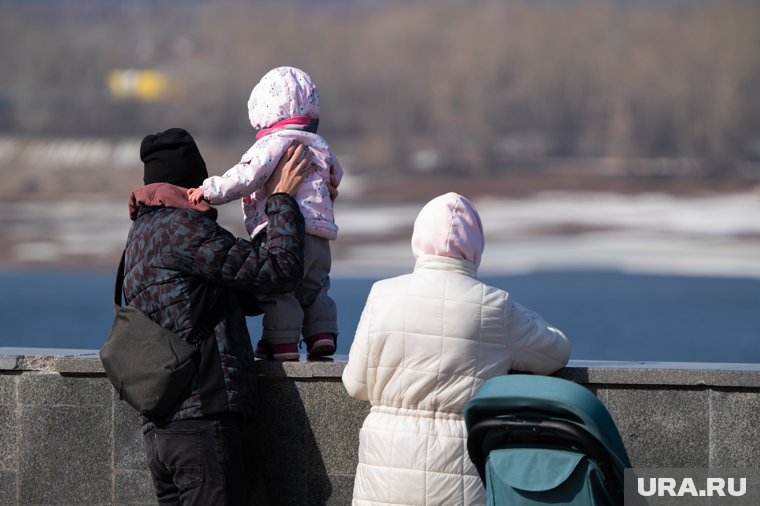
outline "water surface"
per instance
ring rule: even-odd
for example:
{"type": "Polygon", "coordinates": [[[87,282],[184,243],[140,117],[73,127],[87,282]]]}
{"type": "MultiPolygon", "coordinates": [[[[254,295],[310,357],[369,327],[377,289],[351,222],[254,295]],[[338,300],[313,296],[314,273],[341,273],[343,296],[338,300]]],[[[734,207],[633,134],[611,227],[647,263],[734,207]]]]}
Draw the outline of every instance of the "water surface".
{"type": "MultiPolygon", "coordinates": [[[[510,291],[518,302],[536,311],[567,334],[573,342],[572,358],[579,360],[664,361],[760,363],[760,280],[723,277],[668,276],[629,274],[607,271],[552,271],[531,274],[483,277],[486,282],[510,291]]],[[[113,274],[97,272],[40,272],[0,271],[0,319],[3,329],[0,335],[0,347],[26,347],[80,349],[96,349],[101,346],[112,322],[113,274]]],[[[331,293],[338,306],[341,332],[338,353],[347,353],[366,298],[372,284],[377,278],[337,278],[333,279],[331,293]]],[[[258,338],[261,318],[249,318],[249,326],[253,340],[258,338]]]]}

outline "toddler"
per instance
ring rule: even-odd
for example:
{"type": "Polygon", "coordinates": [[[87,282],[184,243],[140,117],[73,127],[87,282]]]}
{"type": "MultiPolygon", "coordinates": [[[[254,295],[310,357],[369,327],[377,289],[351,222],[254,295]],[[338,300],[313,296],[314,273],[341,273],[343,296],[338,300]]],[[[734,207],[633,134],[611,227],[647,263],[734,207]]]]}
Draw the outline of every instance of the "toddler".
{"type": "Polygon", "coordinates": [[[208,177],[199,188],[187,190],[192,203],[204,199],[215,205],[241,199],[246,229],[254,240],[261,240],[265,233],[266,219],[265,209],[267,200],[266,184],[283,152],[296,140],[307,147],[316,169],[300,186],[295,197],[305,218],[306,234],[303,283],[294,293],[259,298],[264,313],[262,338],[255,348],[255,357],[279,360],[299,360],[298,341],[303,334],[309,356],[325,356],[334,354],[338,332],[336,304],[328,295],[331,261],[330,240],[336,240],[338,228],[335,223],[329,188],[331,178],[336,187],[340,182],[343,172],[332,150],[324,139],[316,134],[319,118],[319,99],[316,87],[308,74],[294,67],[280,67],[267,72],[253,89],[248,102],[249,120],[257,133],[255,142],[238,163],[221,176],[208,177]]]}

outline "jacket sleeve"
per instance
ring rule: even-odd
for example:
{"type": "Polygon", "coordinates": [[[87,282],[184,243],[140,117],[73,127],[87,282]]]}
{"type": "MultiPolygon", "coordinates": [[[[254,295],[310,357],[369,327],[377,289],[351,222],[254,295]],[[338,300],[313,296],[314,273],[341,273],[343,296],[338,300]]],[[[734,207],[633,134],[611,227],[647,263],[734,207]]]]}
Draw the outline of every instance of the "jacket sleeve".
{"type": "Polygon", "coordinates": [[[290,142],[285,139],[272,136],[267,136],[256,142],[242,157],[240,162],[229,169],[221,176],[212,176],[206,179],[202,186],[206,200],[212,204],[217,205],[226,203],[243,198],[262,188],[269,179],[290,142]]]}
{"type": "Polygon", "coordinates": [[[342,375],[342,381],[347,391],[350,396],[359,400],[369,400],[368,382],[369,350],[369,327],[372,311],[371,307],[373,296],[371,290],[367,302],[362,312],[352,344],[349,353],[349,358],[342,375]]]}
{"type": "Polygon", "coordinates": [[[561,331],[551,326],[537,314],[515,302],[508,296],[505,302],[507,333],[512,360],[511,369],[519,371],[541,374],[550,374],[565,366],[569,359],[571,348],[570,342],[561,331]]]}
{"type": "Polygon", "coordinates": [[[178,218],[173,225],[175,268],[234,289],[260,294],[281,293],[294,290],[303,277],[304,253],[304,219],[295,200],[287,194],[275,194],[268,199],[266,210],[269,222],[266,231],[266,239],[260,244],[237,238],[214,221],[205,217],[199,218],[197,212],[189,211],[183,214],[183,219],[178,218]]]}

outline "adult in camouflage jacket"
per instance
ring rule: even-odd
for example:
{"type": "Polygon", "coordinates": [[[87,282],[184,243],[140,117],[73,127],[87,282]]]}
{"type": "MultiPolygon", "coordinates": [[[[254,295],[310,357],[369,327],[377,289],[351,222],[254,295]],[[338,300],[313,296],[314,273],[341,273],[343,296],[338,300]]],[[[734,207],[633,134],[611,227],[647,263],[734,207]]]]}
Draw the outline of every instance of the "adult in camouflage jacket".
{"type": "Polygon", "coordinates": [[[211,336],[202,340],[200,367],[186,398],[162,420],[143,419],[143,432],[148,460],[160,504],[245,504],[245,475],[243,469],[241,429],[244,415],[253,410],[254,358],[243,309],[245,294],[265,294],[292,291],[303,276],[304,219],[292,194],[310,169],[308,160],[296,164],[301,148],[284,156],[266,210],[269,222],[266,235],[257,244],[235,237],[216,222],[216,211],[206,203],[190,204],[186,195],[186,188],[198,186],[207,177],[205,164],[192,137],[183,129],[172,129],[146,137],[141,144],[141,158],[145,164],[144,186],[131,192],[129,210],[133,222],[128,236],[125,257],[124,297],[126,303],[134,304],[162,326],[185,338],[191,333],[192,293],[204,282],[222,294],[213,310],[216,322],[211,336]]]}

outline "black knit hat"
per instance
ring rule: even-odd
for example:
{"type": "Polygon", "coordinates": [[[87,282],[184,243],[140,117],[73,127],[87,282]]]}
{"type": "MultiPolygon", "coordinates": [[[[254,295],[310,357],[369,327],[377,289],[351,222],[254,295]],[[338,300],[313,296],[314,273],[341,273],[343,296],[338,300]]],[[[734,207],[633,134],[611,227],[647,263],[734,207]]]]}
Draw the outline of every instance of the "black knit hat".
{"type": "Polygon", "coordinates": [[[145,136],[141,143],[140,152],[141,159],[144,163],[144,184],[163,182],[186,188],[194,188],[200,186],[208,176],[205,163],[193,138],[186,130],[179,128],[172,128],[161,132],[145,136]]]}

